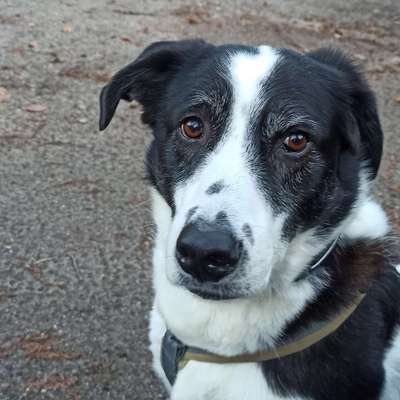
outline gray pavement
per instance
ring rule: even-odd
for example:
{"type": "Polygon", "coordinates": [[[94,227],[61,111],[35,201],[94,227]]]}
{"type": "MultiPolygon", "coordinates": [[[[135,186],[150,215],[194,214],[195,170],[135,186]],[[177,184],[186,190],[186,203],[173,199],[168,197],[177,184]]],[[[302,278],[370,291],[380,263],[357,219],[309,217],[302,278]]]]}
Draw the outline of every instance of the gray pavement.
{"type": "Polygon", "coordinates": [[[0,400],[41,399],[80,400],[165,399],[163,391],[151,372],[147,338],[148,313],[152,296],[150,255],[153,226],[151,222],[143,166],[144,150],[149,141],[149,131],[139,123],[140,108],[135,105],[123,104],[109,129],[99,134],[97,127],[99,90],[112,73],[131,60],[148,44],[155,40],[202,37],[214,42],[265,43],[302,50],[330,44],[344,49],[362,65],[377,94],[386,138],[385,158],[376,189],[398,232],[400,227],[400,49],[400,2],[396,0],[318,0],[216,1],[186,2],[178,0],[129,1],[125,0],[0,0],[0,400]]]}

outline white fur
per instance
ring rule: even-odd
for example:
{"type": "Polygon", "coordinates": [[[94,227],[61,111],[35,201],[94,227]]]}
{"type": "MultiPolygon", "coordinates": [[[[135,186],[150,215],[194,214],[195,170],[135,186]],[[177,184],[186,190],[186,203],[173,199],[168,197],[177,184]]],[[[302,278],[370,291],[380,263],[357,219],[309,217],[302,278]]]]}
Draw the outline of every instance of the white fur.
{"type": "MultiPolygon", "coordinates": [[[[224,138],[190,179],[179,186],[175,194],[176,214],[173,219],[169,206],[156,190],[152,191],[154,216],[157,229],[153,259],[154,267],[154,286],[156,295],[150,330],[151,349],[154,356],[154,369],[166,383],[160,363],[160,348],[166,325],[183,343],[223,355],[232,355],[259,350],[260,342],[272,345],[287,322],[295,317],[316,294],[316,289],[306,280],[292,285],[294,277],[339,233],[335,231],[332,236],[323,240],[315,238],[313,230],[300,234],[290,243],[282,243],[281,232],[286,215],[275,216],[259,190],[247,162],[252,153],[246,136],[251,111],[258,107],[257,99],[260,86],[268,76],[279,57],[268,47],[261,47],[258,55],[238,54],[231,57],[230,69],[234,95],[232,119],[224,138]],[[211,301],[202,299],[176,284],[179,271],[174,257],[177,238],[185,222],[188,211],[195,206],[199,207],[195,215],[212,220],[219,211],[225,211],[238,236],[244,223],[248,223],[253,230],[255,242],[252,248],[248,246],[251,267],[244,278],[244,283],[254,290],[253,296],[229,301],[211,301]],[[205,192],[210,185],[221,180],[225,181],[224,196],[206,196],[205,192]]],[[[256,364],[230,365],[212,365],[192,362],[179,373],[171,394],[171,400],[239,400],[252,399],[278,400],[256,364]]],[[[386,232],[387,226],[386,218],[382,210],[366,196],[362,195],[348,219],[338,228],[349,239],[360,237],[377,237],[386,232]]]]}
{"type": "Polygon", "coordinates": [[[346,239],[375,239],[386,235],[390,229],[389,221],[382,207],[371,198],[370,193],[370,186],[371,184],[366,173],[362,172],[360,176],[360,183],[359,187],[358,198],[351,213],[342,226],[342,230],[346,239]]]}
{"type": "Polygon", "coordinates": [[[268,386],[259,365],[255,364],[236,364],[220,365],[195,362],[191,361],[180,374],[172,391],[172,399],[175,400],[248,400],[300,400],[300,397],[281,397],[274,393],[268,386]]]}
{"type": "Polygon", "coordinates": [[[154,307],[151,313],[150,318],[149,336],[150,342],[150,349],[153,355],[153,368],[156,373],[161,379],[163,383],[168,390],[170,389],[170,385],[168,380],[163,370],[161,363],[161,352],[162,340],[164,335],[166,331],[166,325],[164,320],[161,316],[156,307],[154,307]]]}
{"type": "Polygon", "coordinates": [[[400,400],[400,331],[398,331],[394,338],[393,342],[391,347],[386,354],[385,359],[384,365],[385,371],[385,384],[384,391],[382,396],[382,400],[400,400]]]}

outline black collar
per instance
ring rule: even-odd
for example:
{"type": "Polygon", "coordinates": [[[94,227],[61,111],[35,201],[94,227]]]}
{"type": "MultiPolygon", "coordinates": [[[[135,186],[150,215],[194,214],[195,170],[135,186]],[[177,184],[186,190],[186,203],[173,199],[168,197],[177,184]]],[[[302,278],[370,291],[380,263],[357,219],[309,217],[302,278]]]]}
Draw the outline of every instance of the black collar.
{"type": "Polygon", "coordinates": [[[176,379],[179,368],[179,363],[183,357],[187,350],[187,346],[185,345],[178,339],[167,329],[162,341],[161,352],[161,364],[165,374],[172,387],[176,379]]]}

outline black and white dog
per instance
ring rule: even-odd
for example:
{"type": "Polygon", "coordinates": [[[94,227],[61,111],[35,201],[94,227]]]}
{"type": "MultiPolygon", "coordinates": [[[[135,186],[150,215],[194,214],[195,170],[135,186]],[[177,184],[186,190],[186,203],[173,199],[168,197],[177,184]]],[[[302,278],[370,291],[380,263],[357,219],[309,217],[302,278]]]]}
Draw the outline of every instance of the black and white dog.
{"type": "Polygon", "coordinates": [[[104,129],[110,122],[120,100],[136,100],[143,105],[142,120],[152,128],[154,138],[147,155],[147,167],[151,183],[157,232],[153,259],[155,300],[151,318],[150,337],[155,369],[167,386],[172,400],[336,400],[400,400],[400,261],[385,213],[370,196],[370,183],[376,176],[381,159],[383,138],[373,93],[352,63],[339,52],[327,48],[300,55],[292,50],[234,45],[215,46],[200,40],[156,43],[150,46],[133,62],[117,73],[101,93],[100,129],[104,129]],[[163,339],[167,331],[181,344],[195,347],[204,353],[229,357],[273,349],[326,325],[352,303],[360,291],[367,293],[360,304],[330,334],[301,351],[266,361],[220,363],[189,361],[169,384],[160,361],[163,339]]]}

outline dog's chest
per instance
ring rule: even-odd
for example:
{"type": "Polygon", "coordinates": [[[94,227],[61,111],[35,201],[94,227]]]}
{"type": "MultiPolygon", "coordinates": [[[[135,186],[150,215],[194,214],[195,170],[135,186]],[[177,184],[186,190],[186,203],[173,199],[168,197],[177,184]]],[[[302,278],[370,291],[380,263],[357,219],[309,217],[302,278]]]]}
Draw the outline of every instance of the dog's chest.
{"type": "Polygon", "coordinates": [[[232,364],[222,365],[203,363],[191,361],[184,369],[179,372],[175,383],[172,389],[170,388],[160,363],[161,342],[166,329],[165,324],[158,312],[153,310],[150,323],[150,334],[151,350],[153,354],[153,366],[156,372],[163,381],[166,387],[171,390],[170,397],[171,400],[259,400],[304,400],[303,398],[297,397],[283,397],[276,395],[268,384],[260,367],[256,364],[251,363],[241,364],[232,364]]]}
{"type": "MultiPolygon", "coordinates": [[[[194,362],[192,361],[179,373],[178,378],[171,392],[171,400],[224,400],[228,399],[233,400],[284,400],[283,398],[275,394],[268,385],[261,370],[257,364],[238,364],[220,365],[194,362]]],[[[304,400],[297,397],[285,398],[285,400],[304,400]]]]}

